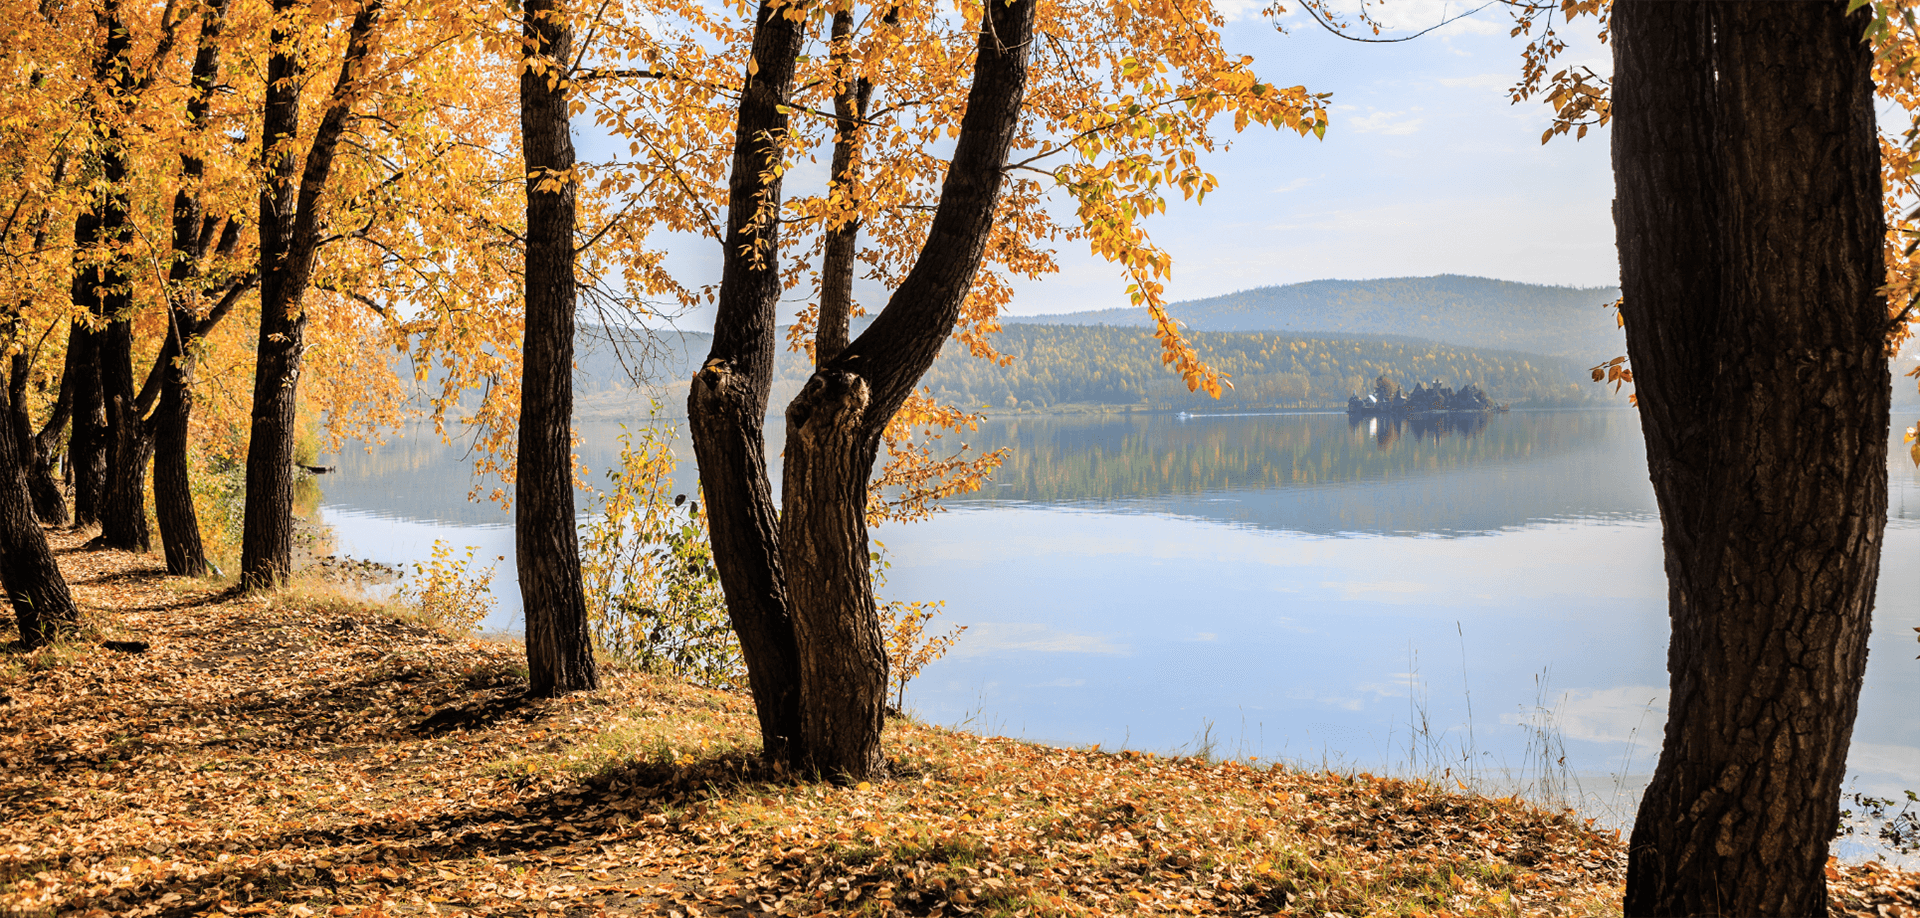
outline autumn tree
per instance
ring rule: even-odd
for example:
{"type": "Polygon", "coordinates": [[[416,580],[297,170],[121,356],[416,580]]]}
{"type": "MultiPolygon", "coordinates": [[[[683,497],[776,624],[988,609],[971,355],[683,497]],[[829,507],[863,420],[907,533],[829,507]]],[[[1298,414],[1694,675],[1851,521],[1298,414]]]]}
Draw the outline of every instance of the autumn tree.
{"type": "Polygon", "coordinates": [[[525,620],[530,693],[541,696],[598,688],[598,678],[589,631],[575,524],[571,422],[575,287],[576,177],[569,108],[573,28],[554,0],[528,0],[523,10],[525,47],[520,62],[521,136],[526,178],[525,281],[526,300],[517,458],[516,547],[525,620]]]}
{"type": "MultiPolygon", "coordinates": [[[[1208,128],[1217,116],[1309,132],[1325,130],[1321,97],[1268,84],[1218,46],[1219,16],[1205,3],[1143,4],[1121,1],[1014,6],[833,5],[819,9],[763,4],[750,33],[688,15],[709,39],[670,43],[651,31],[624,57],[647,66],[595,68],[588,77],[624,76],[631,99],[610,98],[601,119],[646,153],[612,182],[635,189],[630,212],[672,229],[711,233],[725,252],[713,349],[692,387],[688,405],[721,577],[749,670],[768,756],[844,776],[875,774],[885,669],[867,574],[866,512],[874,506],[871,472],[882,445],[915,482],[952,471],[961,482],[980,467],[919,453],[905,429],[952,418],[913,387],[949,334],[989,360],[997,310],[1011,298],[1010,276],[1040,276],[1052,270],[1051,243],[1079,241],[1124,267],[1135,300],[1158,316],[1165,357],[1194,386],[1216,390],[1223,384],[1184,343],[1160,299],[1169,262],[1138,226],[1171,189],[1198,198],[1215,186],[1196,161],[1214,142],[1208,128]],[[789,340],[813,350],[819,371],[787,414],[785,508],[775,513],[760,427],[767,410],[779,300],[795,288],[811,293],[789,340]],[[891,291],[887,306],[858,339],[847,340],[854,276],[891,291]],[[825,148],[832,162],[826,187],[785,198],[791,164],[825,148]],[[721,91],[737,93],[728,143],[713,143],[710,114],[721,91]],[[828,27],[825,54],[806,54],[810,16],[828,27]],[[1059,223],[1048,210],[1050,192],[1075,202],[1075,218],[1059,223]],[[1032,28],[1030,42],[1010,42],[1002,28],[1032,28]]],[[[901,512],[918,513],[946,484],[909,488],[901,512]]]]}

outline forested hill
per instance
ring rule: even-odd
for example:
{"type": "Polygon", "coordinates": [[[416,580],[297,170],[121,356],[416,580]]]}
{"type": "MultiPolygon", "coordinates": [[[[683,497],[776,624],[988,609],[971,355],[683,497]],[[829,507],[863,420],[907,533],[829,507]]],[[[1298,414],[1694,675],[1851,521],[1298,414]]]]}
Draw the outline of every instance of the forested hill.
{"type": "MultiPolygon", "coordinates": [[[[1394,336],[1332,335],[1312,336],[1271,333],[1192,333],[1189,340],[1214,366],[1229,374],[1234,387],[1217,400],[1187,392],[1179,377],[1160,365],[1160,346],[1147,329],[1075,326],[1009,325],[991,340],[1012,362],[1004,367],[974,358],[951,342],[921,383],[942,400],[967,409],[1043,410],[1072,405],[1169,410],[1321,409],[1343,407],[1348,396],[1364,390],[1382,373],[1406,387],[1438,378],[1453,386],[1477,383],[1497,402],[1540,407],[1604,403],[1612,390],[1587,381],[1586,361],[1533,354],[1470,348],[1394,336]]],[[[583,328],[577,345],[576,378],[583,416],[631,415],[635,403],[652,394],[670,414],[683,410],[686,382],[710,347],[710,335],[675,332],[646,342],[627,334],[617,350],[605,329],[583,328]],[[654,384],[635,388],[629,370],[635,368],[654,384]]],[[[812,368],[803,353],[780,353],[772,405],[777,411],[804,383],[812,368]]]]}
{"type": "MultiPolygon", "coordinates": [[[[1171,304],[1173,316],[1195,331],[1278,331],[1296,334],[1394,334],[1460,345],[1563,356],[1592,365],[1625,352],[1624,339],[1611,310],[1602,307],[1619,296],[1619,289],[1548,286],[1453,275],[1365,280],[1325,280],[1247,290],[1216,297],[1171,304]]],[[[1151,324],[1143,309],[1119,308],[1086,312],[1002,318],[1003,324],[1096,325],[1142,328],[1151,324]]]]}

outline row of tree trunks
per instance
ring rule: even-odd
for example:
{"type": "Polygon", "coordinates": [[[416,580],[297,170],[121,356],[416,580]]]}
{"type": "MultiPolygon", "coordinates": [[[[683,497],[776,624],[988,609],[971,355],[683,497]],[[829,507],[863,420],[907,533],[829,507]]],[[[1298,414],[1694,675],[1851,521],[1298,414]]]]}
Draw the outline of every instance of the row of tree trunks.
{"type": "Polygon", "coordinates": [[[525,620],[530,694],[547,696],[599,687],[581,576],[574,499],[571,427],[573,351],[576,300],[575,255],[576,188],[568,106],[573,31],[553,0],[528,0],[525,6],[523,66],[520,83],[523,153],[527,172],[526,283],[522,393],[517,456],[516,549],[525,620]]]}
{"type": "Polygon", "coordinates": [[[1890,384],[1885,352],[1889,320],[1882,296],[1884,230],[1866,9],[1848,17],[1844,3],[1623,2],[1611,12],[1615,58],[1613,142],[1625,326],[1651,476],[1661,512],[1672,624],[1669,713],[1661,755],[1632,830],[1625,910],[1628,915],[1826,915],[1825,867],[1863,674],[1886,514],[1886,446],[1890,384]]]}

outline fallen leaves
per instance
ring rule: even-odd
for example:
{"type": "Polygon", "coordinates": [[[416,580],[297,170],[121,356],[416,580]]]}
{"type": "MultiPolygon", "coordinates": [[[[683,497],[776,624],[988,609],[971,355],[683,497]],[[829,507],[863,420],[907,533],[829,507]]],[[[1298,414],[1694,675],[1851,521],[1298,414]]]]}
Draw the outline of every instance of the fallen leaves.
{"type": "MultiPolygon", "coordinates": [[[[602,692],[543,702],[523,698],[517,647],[446,637],[362,604],[312,597],[237,598],[156,573],[152,559],[82,551],[56,533],[60,555],[96,633],[149,642],[145,654],[112,653],[81,642],[0,659],[0,808],[0,912],[21,915],[768,915],[1551,915],[1617,912],[1625,859],[1620,841],[1572,816],[1406,780],[1041,746],[892,721],[886,738],[893,780],[847,787],[801,782],[758,761],[749,700],[615,669],[602,692]]],[[[1834,864],[1835,911],[1897,918],[1920,911],[1913,874],[1834,864]]]]}

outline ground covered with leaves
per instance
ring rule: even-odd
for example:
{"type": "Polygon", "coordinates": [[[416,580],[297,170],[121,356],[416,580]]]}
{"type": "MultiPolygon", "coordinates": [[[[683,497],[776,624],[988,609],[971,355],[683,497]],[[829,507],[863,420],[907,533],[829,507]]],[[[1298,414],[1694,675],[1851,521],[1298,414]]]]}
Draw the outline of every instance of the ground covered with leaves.
{"type": "MultiPolygon", "coordinates": [[[[518,647],[447,636],[373,605],[313,591],[240,598],[206,582],[163,577],[155,557],[78,550],[78,540],[55,534],[61,561],[88,616],[84,632],[61,646],[0,657],[0,910],[13,915],[893,915],[1618,915],[1625,854],[1618,839],[1571,815],[1408,781],[1126,752],[1060,749],[895,721],[886,737],[895,779],[845,788],[800,780],[761,765],[748,700],[616,669],[601,692],[549,701],[525,700],[518,647]]],[[[1835,864],[1829,871],[1839,910],[1891,918],[1920,915],[1917,875],[1835,864]]]]}

